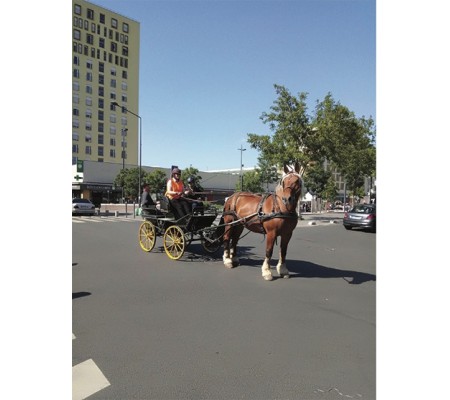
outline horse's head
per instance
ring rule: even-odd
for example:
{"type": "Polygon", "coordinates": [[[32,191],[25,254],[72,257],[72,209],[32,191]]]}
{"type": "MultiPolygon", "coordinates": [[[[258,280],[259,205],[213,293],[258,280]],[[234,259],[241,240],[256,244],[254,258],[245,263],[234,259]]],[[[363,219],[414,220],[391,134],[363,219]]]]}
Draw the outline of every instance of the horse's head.
{"type": "Polygon", "coordinates": [[[298,201],[301,194],[302,187],[303,183],[300,172],[300,166],[298,162],[296,162],[294,168],[286,166],[284,168],[284,174],[277,188],[276,192],[279,197],[281,197],[283,203],[289,212],[294,211],[298,201]]]}

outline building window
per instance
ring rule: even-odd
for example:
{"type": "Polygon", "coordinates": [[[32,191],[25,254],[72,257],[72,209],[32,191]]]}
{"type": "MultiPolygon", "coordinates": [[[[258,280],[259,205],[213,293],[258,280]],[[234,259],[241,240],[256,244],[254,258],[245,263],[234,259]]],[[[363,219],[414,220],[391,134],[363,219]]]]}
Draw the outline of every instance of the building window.
{"type": "Polygon", "coordinates": [[[93,118],[92,117],[92,110],[90,109],[86,109],[85,113],[85,117],[89,119],[93,118]]]}
{"type": "Polygon", "coordinates": [[[104,99],[98,99],[98,108],[99,108],[103,109],[104,107],[104,99]]]}
{"type": "Polygon", "coordinates": [[[99,78],[98,83],[102,85],[104,84],[104,76],[103,74],[99,74],[99,78]]]}
{"type": "Polygon", "coordinates": [[[98,125],[98,132],[104,132],[104,124],[101,122],[99,122],[98,125]]]}
{"type": "Polygon", "coordinates": [[[128,33],[129,33],[129,25],[127,23],[123,23],[122,26],[122,28],[123,32],[128,33]]]}
{"type": "Polygon", "coordinates": [[[128,45],[128,35],[125,35],[124,39],[124,43],[128,45]]]}
{"type": "Polygon", "coordinates": [[[87,69],[93,69],[93,64],[92,60],[88,60],[87,59],[86,64],[87,69]]]}
{"type": "Polygon", "coordinates": [[[111,51],[116,53],[117,51],[117,43],[113,42],[111,42],[111,46],[110,47],[111,51]]]}
{"type": "Polygon", "coordinates": [[[103,62],[99,62],[99,72],[103,72],[102,73],[104,72],[104,64],[103,62]]]}
{"type": "Polygon", "coordinates": [[[77,141],[79,140],[79,134],[77,132],[73,132],[72,135],[72,140],[77,141]]]}
{"type": "Polygon", "coordinates": [[[127,79],[128,75],[126,70],[122,70],[122,77],[123,79],[127,79]]]}
{"type": "Polygon", "coordinates": [[[79,109],[75,108],[73,108],[73,115],[75,116],[79,116],[79,109]]]}
{"type": "MultiPolygon", "coordinates": [[[[116,95],[115,92],[110,92],[110,99],[116,100],[114,99],[116,99],[116,95]]],[[[110,109],[113,110],[113,108],[110,109]]]]}
{"type": "Polygon", "coordinates": [[[115,158],[115,149],[110,149],[110,156],[111,158],[115,158]]]}
{"type": "Polygon", "coordinates": [[[116,127],[112,125],[110,127],[110,133],[111,135],[115,135],[116,133],[116,127]]]}
{"type": "Polygon", "coordinates": [[[86,121],[85,123],[85,127],[86,131],[91,131],[92,129],[92,123],[90,121],[86,121]]]}
{"type": "Polygon", "coordinates": [[[110,72],[112,76],[116,76],[116,69],[115,68],[111,68],[110,72]]]}
{"type": "Polygon", "coordinates": [[[73,94],[72,101],[73,104],[79,104],[79,95],[77,94],[73,94]]]}
{"type": "Polygon", "coordinates": [[[79,91],[80,87],[79,82],[77,81],[73,81],[73,90],[75,91],[79,91]]]}
{"type": "Polygon", "coordinates": [[[91,57],[94,58],[95,58],[95,56],[96,52],[94,47],[91,47],[91,57]]]}
{"type": "Polygon", "coordinates": [[[117,30],[118,24],[118,23],[117,19],[113,18],[111,18],[111,24],[112,28],[116,28],[117,30]]]}
{"type": "Polygon", "coordinates": [[[73,144],[72,147],[72,153],[78,153],[78,144],[73,144]]]}
{"type": "Polygon", "coordinates": [[[110,138],[110,146],[115,146],[116,145],[116,141],[115,138],[110,138]]]}
{"type": "Polygon", "coordinates": [[[79,30],[78,29],[74,29],[73,32],[73,38],[76,40],[80,40],[81,38],[81,34],[79,30]]]}
{"type": "Polygon", "coordinates": [[[122,55],[124,56],[128,56],[128,47],[126,46],[122,46],[122,55]]]}
{"type": "Polygon", "coordinates": [[[121,88],[121,89],[126,91],[127,89],[127,82],[122,81],[121,88]]]}
{"type": "Polygon", "coordinates": [[[105,48],[105,39],[103,38],[99,38],[99,47],[101,48],[105,48]]]}
{"type": "Polygon", "coordinates": [[[74,7],[74,13],[78,15],[81,15],[81,6],[77,4],[75,4],[74,7]]]}
{"type": "Polygon", "coordinates": [[[80,77],[79,69],[74,69],[73,72],[73,77],[78,78],[80,77]]]}
{"type": "Polygon", "coordinates": [[[110,83],[110,87],[116,88],[116,81],[115,79],[111,79],[110,83]]]}
{"type": "Polygon", "coordinates": [[[100,13],[100,23],[103,23],[104,25],[105,21],[105,14],[100,13]]]}
{"type": "Polygon", "coordinates": [[[110,119],[109,119],[111,123],[116,123],[116,116],[115,114],[111,114],[110,117],[110,119]]]}
{"type": "Polygon", "coordinates": [[[123,116],[121,118],[121,125],[123,126],[127,126],[127,117],[123,116]]]}
{"type": "Polygon", "coordinates": [[[85,148],[85,154],[91,155],[92,153],[92,149],[90,145],[87,145],[85,148]]]}
{"type": "Polygon", "coordinates": [[[86,93],[91,94],[93,93],[93,90],[91,85],[86,85],[86,93]]]}
{"type": "Polygon", "coordinates": [[[91,20],[94,20],[94,11],[91,9],[87,9],[87,18],[91,20]]]}
{"type": "Polygon", "coordinates": [[[74,56],[73,60],[73,64],[79,66],[80,64],[80,58],[78,56],[74,56]]]}
{"type": "Polygon", "coordinates": [[[102,135],[98,135],[98,144],[99,144],[103,145],[104,143],[104,135],[100,134],[102,135]]]}
{"type": "Polygon", "coordinates": [[[98,149],[98,156],[103,156],[104,154],[104,148],[101,146],[99,146],[98,149]]]}
{"type": "Polygon", "coordinates": [[[91,31],[92,33],[96,33],[96,25],[95,23],[91,23],[91,31]]]}
{"type": "Polygon", "coordinates": [[[89,30],[89,21],[85,20],[84,23],[84,28],[85,30],[89,30]]]}
{"type": "Polygon", "coordinates": [[[75,128],[79,128],[79,120],[74,118],[72,121],[72,127],[75,128]]]}
{"type": "Polygon", "coordinates": [[[92,138],[90,134],[86,134],[85,138],[85,142],[87,143],[91,143],[92,142],[92,138]]]}
{"type": "Polygon", "coordinates": [[[98,119],[99,121],[103,121],[104,119],[104,112],[103,110],[99,110],[98,113],[98,119]]]}
{"type": "Polygon", "coordinates": [[[86,97],[85,104],[88,106],[92,106],[92,98],[90,97],[86,97]]]}
{"type": "Polygon", "coordinates": [[[87,72],[86,75],[86,79],[87,81],[91,81],[92,83],[93,78],[93,74],[91,72],[87,72]]]}
{"type": "Polygon", "coordinates": [[[122,95],[121,97],[123,103],[124,101],[126,104],[127,100],[127,95],[123,94],[122,95]]]}
{"type": "Polygon", "coordinates": [[[98,95],[102,97],[104,97],[104,88],[105,87],[101,86],[98,88],[98,95]]]}
{"type": "Polygon", "coordinates": [[[93,45],[94,43],[94,38],[92,34],[87,33],[86,36],[86,42],[89,44],[93,45]]]}

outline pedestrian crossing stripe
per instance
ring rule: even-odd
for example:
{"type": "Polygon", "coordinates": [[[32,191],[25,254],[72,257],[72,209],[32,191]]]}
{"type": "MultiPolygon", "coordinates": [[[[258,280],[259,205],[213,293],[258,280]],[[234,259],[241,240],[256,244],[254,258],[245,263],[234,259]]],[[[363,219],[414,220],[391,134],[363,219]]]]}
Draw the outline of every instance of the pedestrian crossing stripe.
{"type": "Polygon", "coordinates": [[[72,367],[72,400],[82,400],[103,389],[111,385],[110,383],[103,374],[92,359],[89,359],[72,367]]]}

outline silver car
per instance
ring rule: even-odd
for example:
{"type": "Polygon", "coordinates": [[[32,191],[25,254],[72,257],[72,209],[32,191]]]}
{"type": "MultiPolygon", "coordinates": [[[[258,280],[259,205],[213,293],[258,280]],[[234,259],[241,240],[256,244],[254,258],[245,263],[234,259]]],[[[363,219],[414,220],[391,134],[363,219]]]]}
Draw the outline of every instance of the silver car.
{"type": "Polygon", "coordinates": [[[366,229],[372,232],[376,232],[376,208],[375,204],[358,204],[353,207],[350,211],[344,213],[343,224],[345,229],[349,230],[353,228],[359,228],[366,229]]]}
{"type": "Polygon", "coordinates": [[[94,215],[95,213],[95,206],[91,201],[87,199],[77,198],[73,198],[72,201],[72,216],[77,215],[94,215]]]}

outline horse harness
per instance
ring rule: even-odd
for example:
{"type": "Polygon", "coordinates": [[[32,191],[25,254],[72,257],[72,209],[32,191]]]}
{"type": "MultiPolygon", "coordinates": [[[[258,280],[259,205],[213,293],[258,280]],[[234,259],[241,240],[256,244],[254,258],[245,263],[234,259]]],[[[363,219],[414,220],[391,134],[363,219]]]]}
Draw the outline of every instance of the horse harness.
{"type": "Polygon", "coordinates": [[[259,233],[266,234],[263,224],[266,220],[277,218],[293,218],[297,219],[298,215],[296,211],[290,212],[281,212],[280,207],[275,207],[278,205],[277,200],[278,196],[274,193],[267,193],[262,196],[257,208],[257,211],[245,217],[240,217],[236,211],[236,203],[240,194],[235,195],[230,206],[230,210],[224,212],[223,215],[232,215],[238,219],[232,223],[241,223],[248,229],[259,233]],[[266,213],[262,210],[264,202],[271,196],[273,197],[272,206],[272,210],[270,213],[266,213]],[[278,211],[275,209],[278,208],[278,211]]]}

